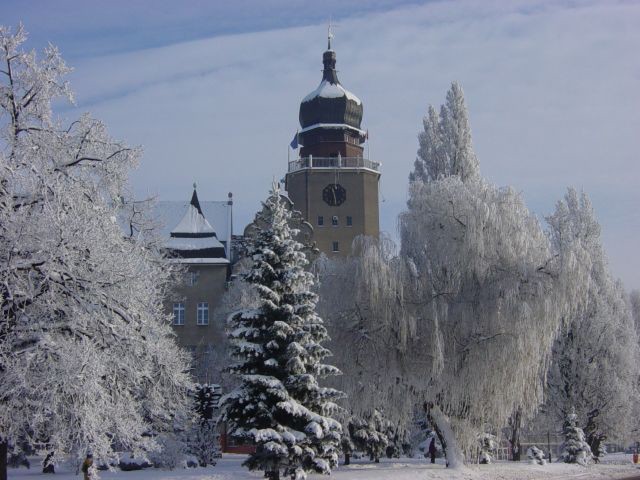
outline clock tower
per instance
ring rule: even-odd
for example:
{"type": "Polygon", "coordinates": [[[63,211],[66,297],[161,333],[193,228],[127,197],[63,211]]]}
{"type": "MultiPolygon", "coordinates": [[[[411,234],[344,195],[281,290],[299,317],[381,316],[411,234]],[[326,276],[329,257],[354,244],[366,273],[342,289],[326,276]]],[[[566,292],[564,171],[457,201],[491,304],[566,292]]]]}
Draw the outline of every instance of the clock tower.
{"type": "Polygon", "coordinates": [[[299,145],[299,158],[289,162],[285,180],[287,192],[295,207],[313,227],[313,239],[320,251],[329,256],[344,256],[349,255],[353,239],[360,235],[379,237],[379,218],[378,187],[380,175],[380,163],[365,159],[363,146],[367,138],[367,133],[361,129],[363,106],[361,100],[342,86],[338,80],[336,70],[336,54],[332,47],[330,34],[328,48],[323,55],[323,77],[318,87],[303,99],[300,106],[299,117],[301,129],[296,137],[299,145]]]}

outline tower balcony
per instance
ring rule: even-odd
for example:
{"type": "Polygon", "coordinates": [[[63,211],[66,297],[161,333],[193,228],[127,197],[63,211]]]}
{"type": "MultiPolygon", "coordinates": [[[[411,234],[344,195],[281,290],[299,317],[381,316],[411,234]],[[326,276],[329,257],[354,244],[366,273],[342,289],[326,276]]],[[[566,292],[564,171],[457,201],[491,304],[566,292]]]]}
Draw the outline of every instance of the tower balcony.
{"type": "Polygon", "coordinates": [[[307,157],[303,157],[288,162],[288,172],[292,173],[300,170],[307,169],[319,170],[324,169],[366,169],[379,172],[381,163],[361,157],[317,157],[310,155],[307,157]]]}

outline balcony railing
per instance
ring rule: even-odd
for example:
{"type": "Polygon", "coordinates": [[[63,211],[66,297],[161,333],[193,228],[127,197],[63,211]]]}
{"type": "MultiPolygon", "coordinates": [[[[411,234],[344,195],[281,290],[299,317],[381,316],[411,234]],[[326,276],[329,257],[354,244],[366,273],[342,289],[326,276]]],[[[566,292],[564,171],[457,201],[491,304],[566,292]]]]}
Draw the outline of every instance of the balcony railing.
{"type": "Polygon", "coordinates": [[[288,172],[294,172],[300,170],[309,168],[314,169],[335,169],[344,168],[349,169],[358,168],[362,168],[379,171],[380,167],[380,162],[376,162],[371,160],[360,157],[315,157],[311,156],[289,161],[288,172]]]}

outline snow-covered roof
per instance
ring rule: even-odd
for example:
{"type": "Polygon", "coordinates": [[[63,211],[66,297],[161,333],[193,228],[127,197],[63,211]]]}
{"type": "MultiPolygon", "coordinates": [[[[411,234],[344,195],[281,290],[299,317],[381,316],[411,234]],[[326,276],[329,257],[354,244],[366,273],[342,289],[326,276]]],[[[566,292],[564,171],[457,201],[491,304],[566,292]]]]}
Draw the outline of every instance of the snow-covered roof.
{"type": "Polygon", "coordinates": [[[199,238],[187,237],[170,237],[166,239],[165,246],[170,249],[175,250],[180,250],[184,251],[189,250],[201,250],[213,248],[224,248],[224,245],[214,236],[210,237],[203,237],[199,238]]]}
{"type": "MultiPolygon", "coordinates": [[[[172,231],[180,224],[190,206],[190,201],[160,201],[155,204],[153,217],[159,222],[161,235],[168,240],[172,231]]],[[[204,217],[215,232],[217,237],[220,241],[224,242],[230,237],[231,215],[231,210],[232,206],[228,205],[227,201],[201,201],[200,206],[204,217]]]]}
{"type": "Polygon", "coordinates": [[[231,262],[226,258],[175,258],[168,261],[179,264],[200,264],[223,265],[228,264],[231,262]]]}
{"type": "Polygon", "coordinates": [[[211,234],[215,235],[216,233],[214,229],[204,216],[194,205],[190,204],[187,208],[187,210],[179,223],[171,231],[171,236],[178,236],[181,234],[211,234]]]}
{"type": "Polygon", "coordinates": [[[336,98],[345,97],[355,102],[359,105],[361,104],[361,100],[352,93],[347,90],[338,83],[332,83],[325,79],[323,79],[317,88],[306,96],[302,101],[303,103],[311,100],[316,97],[329,98],[336,98]]]}

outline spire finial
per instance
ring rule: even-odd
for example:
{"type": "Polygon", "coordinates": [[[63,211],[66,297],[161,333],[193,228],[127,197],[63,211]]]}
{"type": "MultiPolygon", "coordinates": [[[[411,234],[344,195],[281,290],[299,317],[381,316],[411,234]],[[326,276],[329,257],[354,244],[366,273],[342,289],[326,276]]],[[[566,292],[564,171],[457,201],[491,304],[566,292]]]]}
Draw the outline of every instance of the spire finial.
{"type": "Polygon", "coordinates": [[[194,190],[196,190],[197,186],[196,182],[194,182],[193,185],[194,190]]]}
{"type": "Polygon", "coordinates": [[[333,31],[332,28],[333,28],[337,25],[333,24],[332,25],[331,17],[330,17],[327,30],[328,38],[328,50],[331,50],[331,41],[334,37],[333,31]]]}

